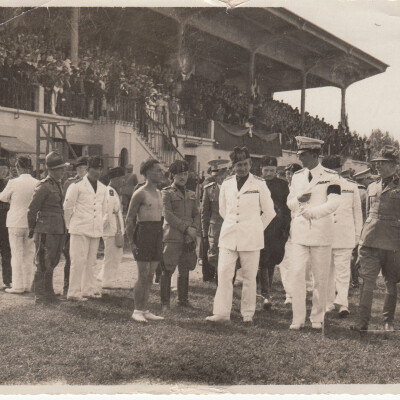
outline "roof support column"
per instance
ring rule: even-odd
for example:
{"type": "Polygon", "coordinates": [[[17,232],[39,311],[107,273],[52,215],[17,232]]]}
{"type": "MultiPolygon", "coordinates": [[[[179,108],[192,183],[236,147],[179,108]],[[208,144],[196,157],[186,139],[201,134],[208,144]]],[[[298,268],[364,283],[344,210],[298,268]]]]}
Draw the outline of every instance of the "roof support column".
{"type": "MultiPolygon", "coordinates": [[[[250,54],[249,65],[249,91],[252,96],[254,90],[255,93],[255,81],[254,83],[255,77],[255,61],[256,51],[252,50],[251,50],[250,54]]],[[[253,95],[252,97],[252,101],[250,101],[249,105],[248,116],[249,118],[253,115],[254,103],[253,105],[254,99],[253,95]]]]}
{"type": "Polygon", "coordinates": [[[301,98],[301,123],[303,127],[305,120],[305,99],[306,95],[307,77],[307,72],[302,71],[302,79],[301,98]]]}
{"type": "Polygon", "coordinates": [[[347,126],[346,109],[346,91],[347,87],[342,87],[341,90],[341,123],[344,130],[345,128],[345,130],[349,127],[347,126]]]}
{"type": "Polygon", "coordinates": [[[70,51],[70,55],[72,64],[78,65],[79,38],[79,17],[80,11],[79,7],[72,7],[71,10],[71,20],[70,51]]]}

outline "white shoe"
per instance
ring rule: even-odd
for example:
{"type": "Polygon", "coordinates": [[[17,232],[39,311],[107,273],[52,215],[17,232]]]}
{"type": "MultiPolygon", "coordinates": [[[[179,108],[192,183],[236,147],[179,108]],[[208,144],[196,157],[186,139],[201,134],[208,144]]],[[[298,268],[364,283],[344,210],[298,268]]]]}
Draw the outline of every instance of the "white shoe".
{"type": "Polygon", "coordinates": [[[156,321],[159,320],[164,320],[164,317],[160,316],[157,316],[148,311],[145,311],[143,314],[143,316],[146,318],[144,319],[156,321]]]}
{"type": "Polygon", "coordinates": [[[267,299],[264,299],[263,304],[263,306],[264,310],[268,310],[272,307],[272,303],[267,299]]]}
{"type": "Polygon", "coordinates": [[[24,290],[22,289],[6,288],[5,291],[6,293],[13,294],[23,294],[24,292],[24,290]]]}
{"type": "Polygon", "coordinates": [[[350,313],[348,307],[344,306],[340,306],[339,311],[339,316],[342,318],[346,318],[350,313]]]}
{"type": "Polygon", "coordinates": [[[253,318],[248,316],[244,316],[246,317],[243,317],[243,322],[246,323],[251,323],[253,322],[253,318]]]}
{"type": "Polygon", "coordinates": [[[312,323],[312,329],[321,330],[322,330],[322,323],[320,322],[314,322],[316,323],[312,323]]]}
{"type": "Polygon", "coordinates": [[[230,319],[229,317],[225,317],[217,315],[212,315],[214,316],[210,316],[206,317],[206,321],[211,322],[216,322],[229,321],[230,319]]]}
{"type": "Polygon", "coordinates": [[[334,304],[332,304],[328,306],[327,305],[326,312],[332,312],[336,310],[334,309],[336,309],[334,304]]]}
{"type": "Polygon", "coordinates": [[[288,304],[292,304],[292,299],[288,297],[285,299],[285,300],[284,304],[287,305],[288,304]]]}
{"type": "Polygon", "coordinates": [[[146,318],[144,316],[144,312],[142,311],[135,310],[132,315],[131,318],[136,321],[139,322],[146,323],[148,322],[146,318]]]}
{"type": "Polygon", "coordinates": [[[71,301],[84,302],[88,300],[86,297],[67,297],[67,300],[71,301]]]}
{"type": "Polygon", "coordinates": [[[291,324],[289,328],[291,330],[302,330],[300,329],[304,328],[304,324],[291,324]]]}

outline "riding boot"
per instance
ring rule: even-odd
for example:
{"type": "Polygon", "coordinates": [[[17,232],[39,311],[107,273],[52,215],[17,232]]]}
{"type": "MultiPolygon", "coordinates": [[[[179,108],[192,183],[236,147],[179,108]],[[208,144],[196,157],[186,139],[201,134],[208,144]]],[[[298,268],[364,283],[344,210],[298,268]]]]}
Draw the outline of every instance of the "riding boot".
{"type": "Polygon", "coordinates": [[[188,300],[189,280],[189,272],[186,270],[183,274],[179,273],[178,278],[177,286],[178,292],[178,301],[180,305],[184,306],[188,305],[188,300]]]}
{"type": "Polygon", "coordinates": [[[163,270],[161,274],[160,281],[160,288],[161,304],[169,306],[170,302],[171,284],[171,272],[166,270],[163,270]]]}

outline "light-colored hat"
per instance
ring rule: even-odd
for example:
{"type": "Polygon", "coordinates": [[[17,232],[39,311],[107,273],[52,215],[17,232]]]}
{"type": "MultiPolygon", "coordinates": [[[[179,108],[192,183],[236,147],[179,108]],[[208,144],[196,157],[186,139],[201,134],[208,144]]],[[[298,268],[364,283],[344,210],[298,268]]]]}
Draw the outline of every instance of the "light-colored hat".
{"type": "Polygon", "coordinates": [[[295,138],[297,142],[297,154],[301,154],[307,151],[314,150],[320,150],[322,145],[324,141],[317,139],[312,138],[303,136],[296,136],[295,138]]]}

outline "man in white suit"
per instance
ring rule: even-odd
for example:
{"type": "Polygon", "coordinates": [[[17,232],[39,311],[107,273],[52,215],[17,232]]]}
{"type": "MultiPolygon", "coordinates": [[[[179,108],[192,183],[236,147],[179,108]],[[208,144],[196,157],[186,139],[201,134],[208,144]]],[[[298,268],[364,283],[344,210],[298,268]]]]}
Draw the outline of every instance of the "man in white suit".
{"type": "Polygon", "coordinates": [[[264,246],[264,231],[275,216],[274,205],[264,180],[255,176],[250,173],[251,163],[250,155],[246,147],[240,148],[236,146],[230,156],[235,174],[226,179],[222,184],[219,197],[219,212],[224,221],[222,225],[219,240],[218,286],[214,301],[213,316],[207,317],[207,321],[214,322],[229,320],[232,306],[233,288],[233,280],[237,259],[240,258],[243,280],[241,307],[241,312],[244,322],[251,323],[256,307],[256,279],[260,255],[260,251],[264,246]]]}
{"type": "Polygon", "coordinates": [[[116,242],[116,237],[117,233],[121,233],[123,235],[125,231],[122,213],[122,208],[119,193],[124,175],[124,171],[122,167],[115,167],[110,170],[108,176],[109,174],[110,181],[107,187],[107,215],[108,217],[104,224],[103,241],[104,239],[104,260],[102,268],[99,275],[99,278],[102,282],[102,289],[112,289],[117,288],[116,283],[119,265],[123,256],[123,247],[117,247],[116,242]]]}
{"type": "MultiPolygon", "coordinates": [[[[348,303],[348,296],[351,274],[351,259],[353,250],[358,243],[362,229],[363,221],[360,196],[357,183],[340,176],[339,181],[341,188],[341,202],[339,208],[333,213],[334,225],[334,236],[332,248],[332,259],[328,282],[327,312],[335,311],[335,304],[339,306],[339,317],[344,318],[349,314],[348,303]]],[[[341,169],[341,158],[338,156],[325,157],[321,164],[325,167],[332,169],[340,173],[341,169]]]]}
{"type": "Polygon", "coordinates": [[[336,172],[325,168],[319,163],[319,154],[323,141],[306,137],[297,136],[298,154],[304,168],[296,172],[293,176],[287,203],[292,212],[291,232],[292,246],[292,262],[291,282],[293,319],[290,329],[298,330],[304,327],[306,315],[306,267],[310,261],[314,282],[311,319],[313,329],[322,329],[326,309],[328,277],[330,265],[334,224],[332,214],[339,207],[341,190],[338,181],[339,177],[336,172]]]}
{"type": "Polygon", "coordinates": [[[103,162],[101,158],[97,156],[89,157],[88,164],[88,173],[79,181],[70,185],[67,191],[64,203],[64,212],[65,222],[70,235],[70,250],[71,264],[69,286],[67,297],[68,300],[84,301],[88,298],[96,298],[101,297],[100,288],[98,287],[96,278],[94,274],[94,268],[96,264],[96,258],[100,239],[103,235],[103,225],[108,220],[107,211],[107,195],[106,186],[99,181],[100,176],[103,166],[103,162]]]}

